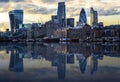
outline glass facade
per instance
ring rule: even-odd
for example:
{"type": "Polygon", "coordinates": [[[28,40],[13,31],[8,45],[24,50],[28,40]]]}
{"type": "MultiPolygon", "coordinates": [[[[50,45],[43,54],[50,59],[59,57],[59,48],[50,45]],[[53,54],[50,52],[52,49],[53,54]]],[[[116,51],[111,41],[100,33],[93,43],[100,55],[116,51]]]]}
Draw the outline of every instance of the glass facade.
{"type": "Polygon", "coordinates": [[[74,18],[68,18],[67,21],[67,27],[74,27],[74,18]]]}
{"type": "Polygon", "coordinates": [[[80,11],[79,23],[83,25],[87,24],[87,19],[85,10],[82,8],[81,13],[80,11]]]}
{"type": "Polygon", "coordinates": [[[58,9],[57,13],[58,17],[58,23],[59,21],[58,25],[61,27],[66,27],[66,11],[65,2],[59,2],[58,5],[58,9]]]}
{"type": "Polygon", "coordinates": [[[93,26],[97,26],[98,24],[98,15],[97,11],[96,11],[92,8],[91,7],[90,13],[90,17],[91,25],[93,26]]]}
{"type": "Polygon", "coordinates": [[[23,10],[14,10],[9,12],[10,21],[11,31],[13,32],[17,29],[19,29],[19,24],[23,24],[23,10]]]}
{"type": "Polygon", "coordinates": [[[10,23],[11,31],[14,32],[15,25],[14,20],[14,15],[13,11],[10,11],[9,14],[10,19],[10,23]]]}

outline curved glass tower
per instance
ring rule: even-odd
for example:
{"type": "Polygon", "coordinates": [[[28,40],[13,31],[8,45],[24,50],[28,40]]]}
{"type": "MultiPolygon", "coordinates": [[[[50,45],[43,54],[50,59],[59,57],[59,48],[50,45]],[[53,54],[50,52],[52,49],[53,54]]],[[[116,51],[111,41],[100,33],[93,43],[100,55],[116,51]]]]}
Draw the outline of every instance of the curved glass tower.
{"type": "Polygon", "coordinates": [[[79,19],[79,23],[83,25],[87,24],[87,19],[85,9],[84,11],[83,7],[80,13],[79,19]]]}
{"type": "Polygon", "coordinates": [[[23,10],[12,10],[14,11],[9,11],[9,15],[10,21],[11,31],[13,32],[17,29],[19,29],[19,24],[23,24],[23,10]]]}

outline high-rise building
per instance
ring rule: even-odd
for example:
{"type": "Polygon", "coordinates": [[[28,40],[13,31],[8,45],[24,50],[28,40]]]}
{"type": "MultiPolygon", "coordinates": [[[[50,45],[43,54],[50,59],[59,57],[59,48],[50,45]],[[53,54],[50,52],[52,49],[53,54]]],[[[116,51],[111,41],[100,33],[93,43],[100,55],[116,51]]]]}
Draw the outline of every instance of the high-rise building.
{"type": "Polygon", "coordinates": [[[103,28],[104,27],[104,23],[103,22],[99,22],[98,24],[99,28],[103,28]]]}
{"type": "Polygon", "coordinates": [[[13,11],[9,11],[9,15],[10,21],[11,31],[13,32],[18,29],[19,29],[19,24],[23,24],[23,10],[11,10],[13,11]]]}
{"type": "Polygon", "coordinates": [[[57,15],[53,15],[52,18],[51,18],[53,23],[58,24],[58,16],[57,15]]]}
{"type": "Polygon", "coordinates": [[[63,28],[66,27],[66,9],[65,2],[59,2],[58,5],[58,9],[57,13],[58,19],[58,23],[59,27],[63,28]]]}
{"type": "Polygon", "coordinates": [[[98,15],[97,11],[95,11],[92,7],[90,10],[90,22],[91,26],[95,26],[95,28],[98,24],[98,15]]]}
{"type": "Polygon", "coordinates": [[[82,8],[81,13],[80,11],[79,22],[82,26],[83,25],[87,24],[87,19],[85,10],[82,8]]]}
{"type": "Polygon", "coordinates": [[[94,9],[92,7],[90,10],[90,24],[92,27],[94,20],[94,9]]]}
{"type": "Polygon", "coordinates": [[[11,31],[14,32],[15,25],[14,20],[14,12],[12,11],[9,12],[10,23],[11,31]]]}
{"type": "Polygon", "coordinates": [[[74,27],[74,18],[68,18],[67,21],[67,27],[74,27]]]}
{"type": "Polygon", "coordinates": [[[94,21],[93,25],[96,26],[98,25],[98,15],[97,11],[94,11],[94,21]]]}

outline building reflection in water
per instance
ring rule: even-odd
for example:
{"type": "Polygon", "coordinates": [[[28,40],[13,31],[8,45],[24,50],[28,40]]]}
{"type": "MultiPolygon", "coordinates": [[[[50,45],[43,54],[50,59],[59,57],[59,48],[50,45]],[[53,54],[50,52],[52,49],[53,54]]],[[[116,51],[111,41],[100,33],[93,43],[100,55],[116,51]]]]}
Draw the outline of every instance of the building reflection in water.
{"type": "Polygon", "coordinates": [[[79,64],[81,73],[84,74],[85,72],[86,67],[87,63],[87,59],[83,56],[79,57],[79,64]]]}
{"type": "Polygon", "coordinates": [[[70,54],[68,55],[67,56],[67,64],[74,64],[75,62],[74,57],[75,59],[74,54],[70,54]]]}
{"type": "Polygon", "coordinates": [[[23,60],[22,56],[20,56],[19,52],[15,50],[11,50],[10,61],[9,67],[9,71],[18,72],[23,72],[23,60]]]}
{"type": "Polygon", "coordinates": [[[59,55],[58,58],[57,70],[58,72],[58,79],[65,79],[66,69],[66,55],[59,55]]]}
{"type": "Polygon", "coordinates": [[[66,75],[66,64],[75,64],[76,61],[78,61],[79,67],[82,74],[84,74],[86,70],[87,66],[88,58],[90,58],[90,68],[91,72],[89,73],[93,74],[99,69],[98,67],[99,61],[97,60],[101,60],[105,57],[104,56],[116,57],[120,57],[120,43],[83,43],[74,43],[58,44],[34,43],[22,44],[24,43],[12,44],[13,43],[5,45],[1,44],[0,45],[3,50],[3,48],[12,53],[10,53],[10,59],[9,70],[15,72],[23,72],[24,67],[23,66],[23,58],[29,58],[36,59],[40,60],[44,58],[47,61],[51,62],[51,66],[55,67],[57,68],[58,78],[59,79],[65,79],[66,75]],[[77,59],[77,60],[74,59],[78,58],[77,59]]]}
{"type": "Polygon", "coordinates": [[[91,74],[93,74],[96,70],[97,72],[98,64],[98,55],[91,55],[91,74]]]}

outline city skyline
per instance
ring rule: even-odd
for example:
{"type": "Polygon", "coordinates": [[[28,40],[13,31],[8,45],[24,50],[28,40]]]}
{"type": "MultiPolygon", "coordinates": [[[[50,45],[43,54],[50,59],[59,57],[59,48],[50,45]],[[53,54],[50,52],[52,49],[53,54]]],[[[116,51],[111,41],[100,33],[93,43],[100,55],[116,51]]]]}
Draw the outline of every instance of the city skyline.
{"type": "Polygon", "coordinates": [[[0,17],[1,21],[0,28],[1,26],[0,30],[2,31],[6,29],[6,27],[10,27],[9,22],[9,18],[8,13],[10,10],[19,9],[23,9],[25,11],[24,18],[24,23],[39,22],[45,22],[51,19],[51,15],[53,15],[57,13],[58,2],[65,1],[66,7],[66,16],[69,17],[75,18],[75,22],[79,20],[79,13],[82,8],[86,8],[85,9],[87,15],[88,21],[86,22],[90,23],[90,17],[89,19],[90,13],[90,9],[91,5],[96,11],[98,11],[99,18],[99,22],[104,22],[105,25],[118,24],[120,24],[120,7],[118,2],[120,1],[120,0],[114,0],[116,1],[108,0],[107,1],[105,0],[74,0],[35,0],[37,1],[31,0],[18,0],[20,1],[12,0],[1,0],[0,7],[1,5],[0,12],[0,17]],[[3,23],[6,26],[5,28],[3,25],[3,23]]]}

